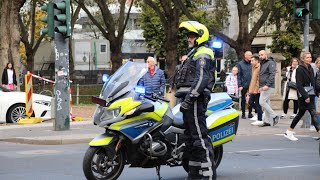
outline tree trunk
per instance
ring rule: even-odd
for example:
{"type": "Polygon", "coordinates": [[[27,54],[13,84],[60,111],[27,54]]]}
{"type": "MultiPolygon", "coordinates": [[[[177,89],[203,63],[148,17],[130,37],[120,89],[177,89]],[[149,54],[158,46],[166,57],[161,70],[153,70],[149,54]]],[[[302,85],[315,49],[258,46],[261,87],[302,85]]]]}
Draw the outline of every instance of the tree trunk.
{"type": "MultiPolygon", "coordinates": [[[[20,36],[19,21],[18,23],[20,9],[22,7],[26,0],[14,0],[16,1],[8,0],[2,0],[1,9],[1,14],[0,24],[1,22],[0,31],[1,38],[0,43],[0,54],[1,68],[2,70],[7,62],[12,62],[14,65],[15,71],[16,69],[17,78],[19,78],[20,66],[21,66],[20,59],[19,50],[20,36]]],[[[18,83],[18,89],[20,84],[19,79],[17,79],[18,83]]],[[[0,76],[2,76],[2,72],[1,74],[0,76]]]]}
{"type": "MultiPolygon", "coordinates": [[[[166,30],[166,37],[167,39],[165,43],[166,44],[165,48],[166,54],[167,75],[167,78],[169,78],[174,74],[175,68],[177,64],[178,42],[178,38],[179,40],[178,34],[179,28],[179,16],[175,17],[171,17],[169,20],[169,26],[166,30]]],[[[176,14],[179,14],[177,11],[176,14]]]]}
{"type": "Polygon", "coordinates": [[[29,51],[29,53],[26,48],[26,50],[27,54],[26,52],[27,60],[27,70],[31,72],[31,73],[35,73],[33,72],[34,70],[34,53],[31,52],[33,51],[29,51]]]}
{"type": "Polygon", "coordinates": [[[234,48],[237,54],[239,60],[243,59],[244,57],[244,53],[247,51],[251,51],[251,49],[252,39],[251,41],[246,39],[242,39],[238,38],[237,41],[236,41],[238,45],[234,48]]]}
{"type": "Polygon", "coordinates": [[[112,70],[112,74],[120,68],[122,64],[122,57],[121,46],[118,45],[118,43],[114,43],[111,41],[110,41],[111,57],[112,70]]]}

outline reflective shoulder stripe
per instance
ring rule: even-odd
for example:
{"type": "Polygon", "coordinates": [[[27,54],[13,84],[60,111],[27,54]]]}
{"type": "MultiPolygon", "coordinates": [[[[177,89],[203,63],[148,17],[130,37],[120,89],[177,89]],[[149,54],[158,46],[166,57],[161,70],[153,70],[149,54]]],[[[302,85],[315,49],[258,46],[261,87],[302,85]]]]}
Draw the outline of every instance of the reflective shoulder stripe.
{"type": "Polygon", "coordinates": [[[205,55],[208,55],[210,59],[214,59],[214,54],[213,50],[204,46],[200,47],[194,55],[195,60],[196,59],[200,58],[196,56],[207,54],[205,55]]]}

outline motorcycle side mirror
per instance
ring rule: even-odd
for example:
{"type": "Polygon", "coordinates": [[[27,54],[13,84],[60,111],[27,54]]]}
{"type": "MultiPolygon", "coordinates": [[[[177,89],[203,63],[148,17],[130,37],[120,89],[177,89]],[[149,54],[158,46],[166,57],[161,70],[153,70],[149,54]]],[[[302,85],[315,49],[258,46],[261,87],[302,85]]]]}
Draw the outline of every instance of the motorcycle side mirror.
{"type": "Polygon", "coordinates": [[[107,103],[106,100],[100,98],[95,96],[92,96],[91,99],[92,102],[101,106],[106,107],[107,107],[107,103]]]}

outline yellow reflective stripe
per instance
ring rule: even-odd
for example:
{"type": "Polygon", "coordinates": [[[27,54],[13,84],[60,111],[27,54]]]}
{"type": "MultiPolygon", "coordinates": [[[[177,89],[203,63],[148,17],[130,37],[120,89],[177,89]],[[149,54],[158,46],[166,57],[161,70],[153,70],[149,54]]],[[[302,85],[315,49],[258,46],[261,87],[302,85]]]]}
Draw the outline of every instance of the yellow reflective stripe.
{"type": "Polygon", "coordinates": [[[208,110],[205,112],[209,115],[213,113],[213,111],[212,110],[208,110]]]}
{"type": "Polygon", "coordinates": [[[98,137],[94,139],[88,144],[91,146],[101,146],[108,145],[110,143],[113,138],[114,137],[108,137],[100,138],[98,137]]]}
{"type": "Polygon", "coordinates": [[[163,116],[166,112],[168,108],[169,104],[164,102],[162,104],[164,105],[159,109],[155,111],[154,112],[161,117],[163,117],[163,116]]]}
{"type": "Polygon", "coordinates": [[[140,105],[142,103],[139,101],[133,101],[133,98],[131,97],[123,99],[122,99],[115,102],[111,104],[108,108],[109,109],[118,108],[116,107],[121,107],[120,115],[122,115],[126,112],[133,109],[134,108],[140,105]]]}
{"type": "Polygon", "coordinates": [[[161,121],[162,119],[159,115],[154,112],[150,112],[152,113],[143,114],[139,116],[124,120],[117,123],[112,124],[109,128],[109,129],[114,130],[120,131],[121,130],[121,126],[126,124],[131,123],[135,121],[142,120],[140,119],[145,119],[149,118],[154,119],[158,121],[161,121]]]}
{"type": "Polygon", "coordinates": [[[202,54],[206,54],[210,56],[212,60],[213,58],[214,60],[214,52],[212,51],[213,50],[204,46],[203,46],[201,47],[197,50],[197,51],[194,56],[195,58],[199,55],[202,54]]]}
{"type": "Polygon", "coordinates": [[[223,124],[229,121],[230,120],[231,120],[239,116],[238,111],[237,113],[236,111],[232,113],[221,117],[217,119],[214,123],[210,125],[209,129],[211,129],[215,127],[219,127],[218,126],[223,124]]]}
{"type": "Polygon", "coordinates": [[[234,134],[230,136],[229,136],[218,141],[216,141],[212,143],[214,147],[217,146],[218,146],[232,140],[236,135],[234,134]]]}

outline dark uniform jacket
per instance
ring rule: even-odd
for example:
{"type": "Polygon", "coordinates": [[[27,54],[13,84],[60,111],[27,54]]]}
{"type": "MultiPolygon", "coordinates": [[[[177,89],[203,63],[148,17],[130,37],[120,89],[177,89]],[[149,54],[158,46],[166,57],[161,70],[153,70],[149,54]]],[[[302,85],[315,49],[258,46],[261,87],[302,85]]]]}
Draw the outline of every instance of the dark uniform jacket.
{"type": "Polygon", "coordinates": [[[180,70],[177,80],[177,88],[178,90],[176,94],[177,97],[181,97],[181,94],[179,94],[179,90],[183,87],[189,88],[187,94],[182,95],[184,96],[187,95],[191,97],[197,97],[201,94],[207,89],[208,92],[212,90],[215,80],[214,72],[215,72],[214,54],[212,50],[205,46],[200,46],[196,51],[193,56],[189,57],[184,63],[180,70]]]}

